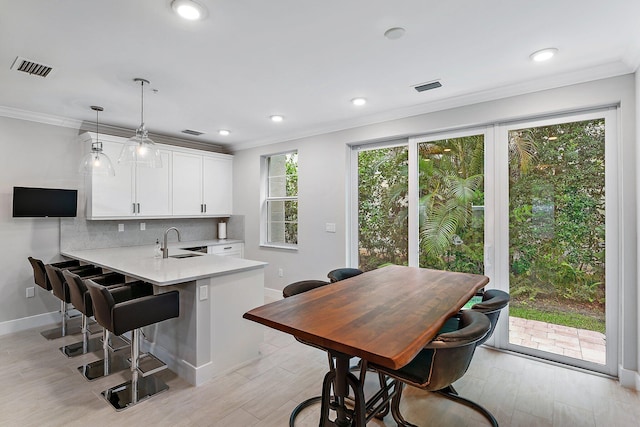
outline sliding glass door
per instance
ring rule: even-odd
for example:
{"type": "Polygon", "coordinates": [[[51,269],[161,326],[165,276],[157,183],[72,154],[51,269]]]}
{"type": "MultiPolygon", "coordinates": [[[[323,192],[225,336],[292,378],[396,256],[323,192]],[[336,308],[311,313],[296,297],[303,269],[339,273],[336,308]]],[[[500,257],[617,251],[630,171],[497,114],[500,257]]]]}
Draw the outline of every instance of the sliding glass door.
{"type": "Polygon", "coordinates": [[[504,311],[491,343],[498,347],[613,375],[617,372],[617,306],[620,269],[618,251],[618,197],[616,109],[607,109],[540,120],[533,120],[423,136],[387,145],[354,147],[352,156],[351,265],[370,270],[390,263],[488,275],[491,280],[489,287],[508,291],[512,298],[509,309],[504,311]]]}
{"type": "Polygon", "coordinates": [[[617,324],[616,310],[617,292],[617,251],[615,235],[617,228],[616,203],[615,117],[612,112],[605,112],[568,116],[555,119],[524,122],[500,127],[496,133],[504,167],[498,168],[504,196],[496,205],[501,214],[499,256],[504,262],[501,266],[498,283],[508,290],[512,298],[497,345],[508,349],[606,373],[615,373],[617,324]]]}

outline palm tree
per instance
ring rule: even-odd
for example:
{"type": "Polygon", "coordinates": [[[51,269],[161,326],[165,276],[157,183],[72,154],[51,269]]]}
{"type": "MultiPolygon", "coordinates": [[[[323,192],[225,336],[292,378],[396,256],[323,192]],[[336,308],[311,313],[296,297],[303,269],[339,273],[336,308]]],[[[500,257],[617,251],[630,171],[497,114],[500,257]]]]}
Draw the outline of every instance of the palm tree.
{"type": "Polygon", "coordinates": [[[423,253],[429,256],[440,257],[449,250],[456,236],[460,236],[470,224],[472,213],[472,202],[482,190],[484,176],[482,172],[484,142],[482,135],[419,144],[420,157],[419,164],[420,186],[420,245],[423,253]]]}

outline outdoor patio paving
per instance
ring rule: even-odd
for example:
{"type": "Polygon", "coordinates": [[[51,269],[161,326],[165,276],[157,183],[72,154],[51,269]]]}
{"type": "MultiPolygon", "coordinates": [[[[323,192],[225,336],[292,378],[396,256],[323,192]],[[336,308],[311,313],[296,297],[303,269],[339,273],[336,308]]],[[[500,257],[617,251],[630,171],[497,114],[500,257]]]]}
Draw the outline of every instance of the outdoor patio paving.
{"type": "Polygon", "coordinates": [[[509,329],[510,343],[575,358],[600,364],[605,364],[606,356],[605,335],[601,333],[538,321],[519,318],[509,316],[509,329]]]}

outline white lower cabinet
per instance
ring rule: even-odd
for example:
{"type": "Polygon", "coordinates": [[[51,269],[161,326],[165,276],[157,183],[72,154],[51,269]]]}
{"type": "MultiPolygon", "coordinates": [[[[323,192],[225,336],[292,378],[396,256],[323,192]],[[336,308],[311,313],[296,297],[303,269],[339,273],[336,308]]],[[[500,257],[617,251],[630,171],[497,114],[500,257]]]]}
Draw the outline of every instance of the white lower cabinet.
{"type": "Polygon", "coordinates": [[[207,251],[208,254],[214,254],[222,256],[227,256],[239,258],[244,258],[244,243],[232,243],[234,244],[220,245],[208,246],[207,251]]]}

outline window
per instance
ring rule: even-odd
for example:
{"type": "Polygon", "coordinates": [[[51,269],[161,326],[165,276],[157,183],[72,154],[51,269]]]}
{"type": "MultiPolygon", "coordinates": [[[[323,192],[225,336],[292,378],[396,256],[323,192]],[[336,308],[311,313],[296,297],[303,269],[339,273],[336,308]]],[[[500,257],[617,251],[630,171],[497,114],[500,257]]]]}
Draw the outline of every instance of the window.
{"type": "Polygon", "coordinates": [[[263,211],[263,245],[283,247],[295,247],[298,243],[298,156],[297,151],[293,151],[264,157],[263,167],[266,172],[263,211]]]}

